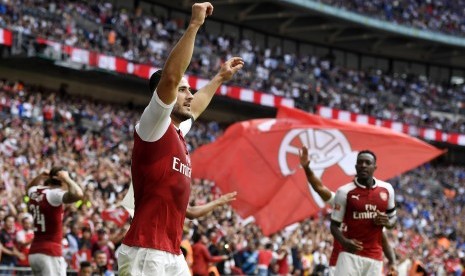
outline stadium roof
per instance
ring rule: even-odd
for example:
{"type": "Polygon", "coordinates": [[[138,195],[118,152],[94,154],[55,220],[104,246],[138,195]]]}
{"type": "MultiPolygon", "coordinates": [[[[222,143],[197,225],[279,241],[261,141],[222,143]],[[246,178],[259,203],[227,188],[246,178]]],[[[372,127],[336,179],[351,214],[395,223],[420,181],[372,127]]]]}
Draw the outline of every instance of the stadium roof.
{"type": "MultiPolygon", "coordinates": [[[[307,42],[335,49],[345,50],[363,54],[386,57],[439,65],[465,68],[465,38],[419,30],[402,26],[339,9],[311,0],[216,0],[212,2],[215,7],[213,18],[226,22],[253,29],[267,34],[289,38],[303,42],[307,42]]],[[[144,0],[146,1],[189,12],[193,1],[189,0],[144,0]]]]}

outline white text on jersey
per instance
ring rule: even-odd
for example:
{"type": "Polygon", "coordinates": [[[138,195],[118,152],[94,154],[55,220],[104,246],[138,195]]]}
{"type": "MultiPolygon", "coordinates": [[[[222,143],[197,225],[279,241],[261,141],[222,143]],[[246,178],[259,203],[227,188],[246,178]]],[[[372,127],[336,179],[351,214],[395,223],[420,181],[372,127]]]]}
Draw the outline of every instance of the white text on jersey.
{"type": "Polygon", "coordinates": [[[190,178],[191,176],[191,168],[187,165],[181,162],[179,158],[175,157],[173,157],[173,162],[172,169],[176,171],[181,173],[190,178]]]}
{"type": "Polygon", "coordinates": [[[353,214],[353,219],[372,219],[376,217],[377,215],[377,211],[376,213],[377,207],[378,206],[370,204],[366,204],[365,207],[366,211],[362,212],[358,212],[354,211],[353,214]]]}

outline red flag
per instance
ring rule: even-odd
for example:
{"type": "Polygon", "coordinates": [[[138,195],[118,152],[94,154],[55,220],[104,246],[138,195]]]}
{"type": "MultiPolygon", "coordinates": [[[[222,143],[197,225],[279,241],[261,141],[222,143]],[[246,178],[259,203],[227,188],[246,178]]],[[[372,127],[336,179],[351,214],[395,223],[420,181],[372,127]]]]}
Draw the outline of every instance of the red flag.
{"type": "Polygon", "coordinates": [[[7,46],[11,46],[12,44],[12,32],[6,29],[4,29],[0,28],[0,44],[7,45],[7,46]]]}
{"type": "Polygon", "coordinates": [[[102,219],[111,221],[115,223],[118,227],[122,227],[127,221],[129,217],[129,213],[123,208],[115,207],[117,208],[110,208],[103,211],[101,215],[102,219]]]}
{"type": "Polygon", "coordinates": [[[193,176],[197,178],[204,178],[214,180],[224,193],[238,190],[237,200],[232,205],[242,217],[253,216],[265,235],[271,234],[290,224],[301,220],[315,214],[324,204],[307,183],[304,171],[300,168],[298,154],[300,148],[305,144],[309,149],[312,169],[330,189],[335,190],[342,185],[351,181],[355,174],[355,163],[357,154],[360,150],[369,149],[375,152],[378,158],[378,168],[374,175],[378,178],[385,180],[415,167],[441,154],[443,152],[415,138],[384,128],[326,119],[290,108],[281,108],[277,119],[259,119],[233,124],[216,142],[199,148],[192,154],[193,176]]]}

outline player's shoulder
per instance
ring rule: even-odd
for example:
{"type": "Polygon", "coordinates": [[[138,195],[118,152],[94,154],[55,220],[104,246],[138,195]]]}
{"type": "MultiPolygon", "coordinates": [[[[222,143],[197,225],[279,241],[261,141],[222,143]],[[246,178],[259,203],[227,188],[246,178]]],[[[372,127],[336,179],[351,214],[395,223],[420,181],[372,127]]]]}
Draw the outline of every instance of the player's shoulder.
{"type": "Polygon", "coordinates": [[[383,188],[389,189],[393,189],[392,185],[390,183],[377,179],[375,179],[376,183],[377,186],[383,188]]]}
{"type": "Polygon", "coordinates": [[[337,190],[338,193],[348,193],[353,190],[357,188],[357,186],[353,183],[355,182],[351,182],[346,184],[345,184],[339,187],[337,190]]]}
{"type": "Polygon", "coordinates": [[[33,186],[28,189],[27,194],[30,195],[33,193],[36,193],[40,191],[38,190],[42,191],[46,191],[45,190],[50,188],[46,186],[33,186]]]}

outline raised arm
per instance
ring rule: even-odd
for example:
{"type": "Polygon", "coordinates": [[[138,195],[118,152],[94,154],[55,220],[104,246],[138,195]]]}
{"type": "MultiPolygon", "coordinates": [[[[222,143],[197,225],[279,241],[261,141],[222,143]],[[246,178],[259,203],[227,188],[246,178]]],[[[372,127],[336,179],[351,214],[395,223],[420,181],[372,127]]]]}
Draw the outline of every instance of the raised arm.
{"type": "Polygon", "coordinates": [[[57,174],[57,178],[63,182],[67,185],[68,190],[63,196],[63,203],[67,204],[76,202],[77,201],[82,199],[84,195],[82,188],[73,180],[72,180],[67,171],[59,171],[57,174]]]}
{"type": "Polygon", "coordinates": [[[27,184],[26,189],[26,194],[31,187],[39,185],[41,181],[42,181],[49,177],[49,176],[48,172],[44,172],[46,171],[42,172],[38,175],[31,181],[27,184]]]}
{"type": "Polygon", "coordinates": [[[310,161],[308,155],[308,150],[306,146],[303,146],[300,152],[300,163],[304,170],[306,175],[307,180],[313,188],[325,202],[330,200],[332,196],[331,192],[314,173],[310,168],[310,161]]]}
{"type": "Polygon", "coordinates": [[[206,17],[211,15],[213,11],[213,6],[208,1],[203,3],[197,3],[192,6],[192,16],[188,27],[180,39],[171,52],[166,61],[163,70],[157,89],[157,92],[160,99],[164,104],[168,105],[174,102],[177,96],[177,91],[176,89],[190,63],[192,57],[196,35],[199,29],[203,24],[206,17]]]}
{"type": "Polygon", "coordinates": [[[189,219],[194,219],[203,216],[207,214],[217,207],[221,206],[230,202],[236,199],[237,192],[233,192],[221,196],[221,197],[204,205],[196,206],[187,206],[186,217],[189,219]]]}
{"type": "Polygon", "coordinates": [[[168,128],[171,122],[170,116],[178,94],[177,90],[185,71],[190,63],[192,56],[196,34],[206,17],[212,14],[213,10],[213,6],[209,3],[205,2],[192,5],[192,16],[188,27],[169,55],[161,72],[159,71],[152,75],[150,81],[150,88],[156,91],[150,91],[153,93],[152,98],[142,115],[139,123],[135,127],[136,131],[142,140],[149,142],[154,142],[161,138],[168,128]]]}
{"type": "Polygon", "coordinates": [[[195,93],[191,105],[193,118],[196,119],[200,116],[207,107],[211,101],[215,93],[222,83],[228,81],[233,77],[235,73],[243,67],[244,63],[241,57],[233,57],[227,61],[222,65],[220,70],[208,84],[195,93]]]}

